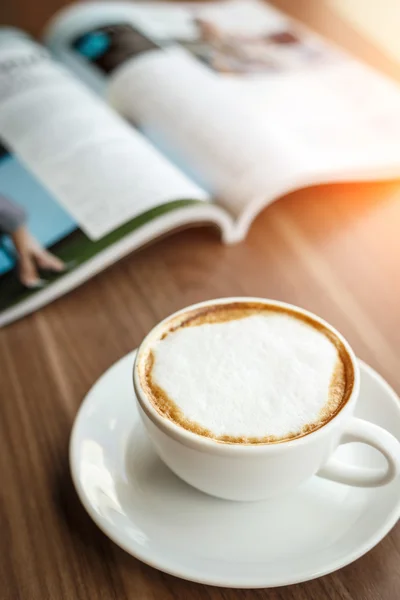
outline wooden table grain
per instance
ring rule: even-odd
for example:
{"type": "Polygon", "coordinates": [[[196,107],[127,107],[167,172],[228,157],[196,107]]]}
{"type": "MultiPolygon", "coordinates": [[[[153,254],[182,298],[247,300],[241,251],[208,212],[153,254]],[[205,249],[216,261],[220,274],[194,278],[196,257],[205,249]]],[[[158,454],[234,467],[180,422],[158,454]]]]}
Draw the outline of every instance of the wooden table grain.
{"type": "MultiPolygon", "coordinates": [[[[336,573],[311,582],[273,590],[242,591],[214,588],[186,582],[159,572],[132,558],[106,538],[87,516],[74,491],[68,467],[68,441],[74,417],[86,392],[108,366],[138,345],[145,333],[161,318],[190,303],[219,296],[251,295],[275,298],[298,304],[323,316],[344,333],[360,356],[378,370],[400,392],[400,183],[322,186],[293,193],[268,208],[257,218],[246,241],[234,247],[223,247],[215,231],[206,228],[177,233],[128,257],[73,292],[40,311],[0,331],[0,552],[0,600],[325,600],[394,600],[400,596],[400,529],[398,525],[376,548],[359,560],[336,573]]],[[[36,32],[63,1],[39,1],[33,10],[28,0],[17,0],[9,4],[6,21],[36,32]]],[[[347,45],[350,40],[348,29],[314,1],[293,3],[283,0],[278,3],[330,34],[329,21],[337,39],[347,45]]],[[[381,58],[370,48],[369,60],[396,76],[396,66],[381,58]]]]}

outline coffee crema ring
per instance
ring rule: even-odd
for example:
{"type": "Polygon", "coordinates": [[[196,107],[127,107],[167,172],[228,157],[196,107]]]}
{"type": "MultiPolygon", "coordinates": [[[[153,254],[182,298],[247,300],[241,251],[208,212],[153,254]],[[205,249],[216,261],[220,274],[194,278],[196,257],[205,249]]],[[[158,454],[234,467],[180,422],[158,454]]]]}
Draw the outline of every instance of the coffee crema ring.
{"type": "Polygon", "coordinates": [[[163,330],[157,339],[153,339],[150,347],[145,349],[138,367],[141,386],[152,405],[161,416],[192,433],[215,440],[216,442],[228,444],[277,444],[305,436],[322,427],[338,414],[347,401],[351,394],[354,382],[354,372],[351,358],[341,340],[324,324],[301,312],[284,306],[251,301],[216,304],[197,308],[178,314],[163,324],[163,330]],[[284,315],[302,322],[325,336],[337,350],[337,359],[331,375],[327,400],[319,412],[317,419],[305,424],[298,430],[280,435],[266,435],[262,436],[217,434],[195,420],[188,418],[174,399],[155,381],[154,374],[155,357],[154,346],[179,330],[187,328],[226,323],[245,319],[251,316],[284,315]]]}

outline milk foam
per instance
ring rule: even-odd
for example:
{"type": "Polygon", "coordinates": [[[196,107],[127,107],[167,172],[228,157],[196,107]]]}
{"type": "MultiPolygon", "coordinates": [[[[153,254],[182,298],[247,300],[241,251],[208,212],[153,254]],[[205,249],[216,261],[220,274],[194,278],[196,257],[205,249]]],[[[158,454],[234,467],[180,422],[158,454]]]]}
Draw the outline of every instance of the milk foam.
{"type": "Polygon", "coordinates": [[[321,412],[330,402],[331,382],[339,361],[338,350],[332,341],[318,329],[295,317],[272,311],[223,322],[184,327],[171,332],[152,347],[153,358],[152,381],[161,388],[179,409],[185,418],[205,428],[215,437],[228,436],[233,437],[264,438],[270,436],[281,438],[301,434],[304,427],[318,423],[321,419],[321,412]]]}

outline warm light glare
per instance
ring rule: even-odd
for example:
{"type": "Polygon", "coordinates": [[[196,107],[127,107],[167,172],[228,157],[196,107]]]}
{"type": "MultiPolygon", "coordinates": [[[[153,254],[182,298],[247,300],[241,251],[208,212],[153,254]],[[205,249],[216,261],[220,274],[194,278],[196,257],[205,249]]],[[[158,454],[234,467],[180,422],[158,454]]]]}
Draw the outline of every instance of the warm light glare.
{"type": "Polygon", "coordinates": [[[369,38],[389,56],[400,62],[400,37],[399,33],[400,13],[400,2],[397,0],[329,0],[332,5],[345,19],[350,21],[352,26],[358,29],[361,33],[369,38]]]}

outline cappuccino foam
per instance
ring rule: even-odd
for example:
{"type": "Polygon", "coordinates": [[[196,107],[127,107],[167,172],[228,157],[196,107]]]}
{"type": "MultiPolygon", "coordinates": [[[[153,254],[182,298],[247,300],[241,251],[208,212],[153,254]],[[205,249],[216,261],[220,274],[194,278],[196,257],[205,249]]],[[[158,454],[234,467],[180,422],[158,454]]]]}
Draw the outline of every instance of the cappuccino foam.
{"type": "Polygon", "coordinates": [[[351,391],[351,361],[343,345],[332,332],[317,322],[296,312],[260,304],[258,308],[248,304],[241,308],[236,305],[214,305],[211,312],[194,314],[182,322],[171,326],[160,338],[152,343],[143,361],[144,367],[141,382],[153,405],[162,415],[188,430],[223,442],[238,443],[274,443],[302,436],[322,426],[339,411],[351,391]]]}

